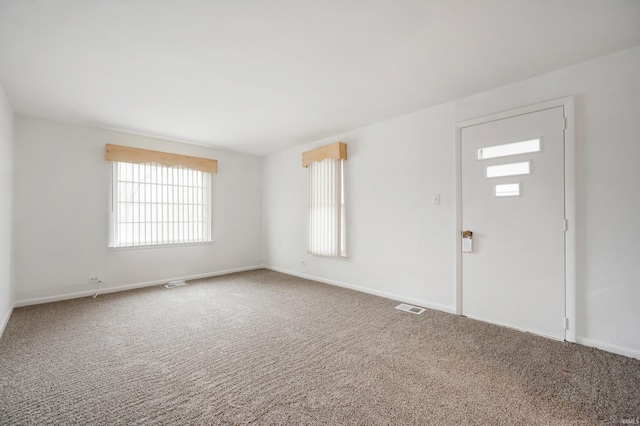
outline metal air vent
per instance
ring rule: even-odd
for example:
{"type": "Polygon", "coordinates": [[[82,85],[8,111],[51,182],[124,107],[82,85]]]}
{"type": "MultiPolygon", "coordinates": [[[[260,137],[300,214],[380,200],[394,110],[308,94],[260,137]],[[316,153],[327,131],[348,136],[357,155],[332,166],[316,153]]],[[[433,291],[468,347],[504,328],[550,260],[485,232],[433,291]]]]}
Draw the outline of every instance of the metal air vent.
{"type": "Polygon", "coordinates": [[[403,303],[397,306],[396,305],[396,309],[418,315],[424,312],[426,310],[423,308],[421,308],[403,303]]]}

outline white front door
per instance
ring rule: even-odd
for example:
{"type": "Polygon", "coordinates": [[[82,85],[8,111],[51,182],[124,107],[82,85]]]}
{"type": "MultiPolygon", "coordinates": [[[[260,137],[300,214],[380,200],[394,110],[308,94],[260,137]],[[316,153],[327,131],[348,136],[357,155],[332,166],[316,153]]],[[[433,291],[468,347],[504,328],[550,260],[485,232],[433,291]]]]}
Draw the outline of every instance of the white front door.
{"type": "Polygon", "coordinates": [[[462,229],[472,231],[472,252],[462,253],[462,314],[471,318],[515,328],[558,339],[565,339],[565,247],[564,124],[564,110],[561,106],[461,128],[462,229]]]}

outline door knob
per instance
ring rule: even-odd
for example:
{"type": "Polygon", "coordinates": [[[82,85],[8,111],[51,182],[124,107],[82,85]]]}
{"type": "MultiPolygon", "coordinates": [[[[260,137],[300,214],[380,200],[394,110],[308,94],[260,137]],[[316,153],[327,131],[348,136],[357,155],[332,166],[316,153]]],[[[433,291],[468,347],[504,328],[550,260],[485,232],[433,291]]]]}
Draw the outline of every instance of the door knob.
{"type": "Polygon", "coordinates": [[[468,230],[466,230],[462,232],[462,251],[465,253],[472,253],[472,231],[468,230]]]}

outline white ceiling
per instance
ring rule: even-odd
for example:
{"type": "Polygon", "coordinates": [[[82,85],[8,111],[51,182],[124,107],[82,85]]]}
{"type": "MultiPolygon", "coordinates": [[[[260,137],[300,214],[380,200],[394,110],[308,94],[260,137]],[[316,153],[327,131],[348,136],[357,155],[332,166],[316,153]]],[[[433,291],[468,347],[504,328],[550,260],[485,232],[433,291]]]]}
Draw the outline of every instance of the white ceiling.
{"type": "Polygon", "coordinates": [[[640,0],[180,0],[0,0],[0,80],[17,113],[128,131],[262,155],[462,97],[640,44],[640,0]]]}

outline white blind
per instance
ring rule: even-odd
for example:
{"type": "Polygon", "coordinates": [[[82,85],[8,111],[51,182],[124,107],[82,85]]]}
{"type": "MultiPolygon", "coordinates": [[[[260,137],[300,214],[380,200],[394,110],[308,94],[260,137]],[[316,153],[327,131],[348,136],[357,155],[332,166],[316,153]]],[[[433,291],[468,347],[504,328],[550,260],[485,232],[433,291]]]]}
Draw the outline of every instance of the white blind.
{"type": "Polygon", "coordinates": [[[308,167],[310,176],[308,232],[308,250],[311,254],[323,256],[336,256],[346,257],[345,209],[344,204],[344,160],[327,158],[321,162],[311,162],[308,167]]]}
{"type": "Polygon", "coordinates": [[[110,247],[152,246],[157,245],[199,243],[211,241],[211,208],[210,173],[190,169],[180,166],[168,167],[155,163],[137,164],[113,162],[113,176],[112,229],[110,241],[110,247]]]}

